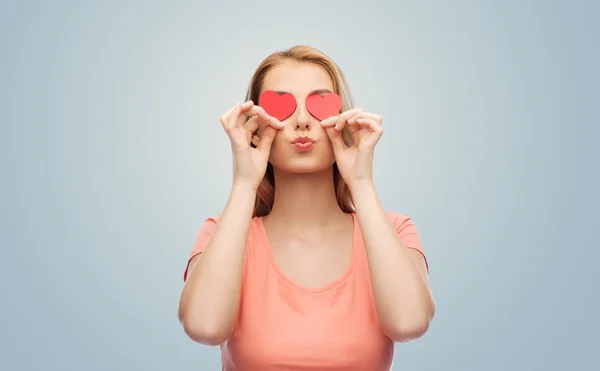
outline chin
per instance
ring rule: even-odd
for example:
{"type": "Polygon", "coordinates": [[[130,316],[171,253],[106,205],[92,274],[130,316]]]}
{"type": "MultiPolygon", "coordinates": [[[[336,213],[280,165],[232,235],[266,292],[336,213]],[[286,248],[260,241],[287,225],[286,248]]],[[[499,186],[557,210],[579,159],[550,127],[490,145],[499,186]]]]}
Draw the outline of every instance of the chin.
{"type": "Polygon", "coordinates": [[[299,161],[291,160],[284,164],[280,164],[276,162],[271,164],[275,167],[273,168],[286,173],[303,174],[309,174],[323,172],[328,170],[333,166],[333,162],[329,163],[318,162],[312,161],[299,161]]]}
{"type": "Polygon", "coordinates": [[[332,167],[335,161],[333,153],[325,153],[325,151],[314,151],[310,153],[297,153],[290,151],[282,151],[283,153],[276,151],[272,151],[270,161],[274,169],[287,173],[307,174],[312,173],[317,173],[326,171],[332,167]]]}

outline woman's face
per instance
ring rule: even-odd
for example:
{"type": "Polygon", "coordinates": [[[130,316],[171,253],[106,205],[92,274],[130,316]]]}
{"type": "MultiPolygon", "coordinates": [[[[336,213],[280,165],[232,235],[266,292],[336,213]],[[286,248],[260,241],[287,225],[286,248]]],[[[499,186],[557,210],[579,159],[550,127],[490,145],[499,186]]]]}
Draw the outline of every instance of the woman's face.
{"type": "Polygon", "coordinates": [[[319,120],[311,115],[305,107],[306,97],[317,92],[333,92],[333,84],[331,78],[324,68],[312,63],[303,63],[288,61],[274,67],[266,74],[260,94],[267,90],[290,93],[295,98],[297,106],[293,114],[282,121],[286,127],[279,130],[273,142],[269,159],[274,168],[282,171],[294,173],[311,173],[325,170],[332,166],[335,160],[331,143],[319,120]],[[311,144],[297,144],[293,141],[303,137],[315,142],[311,144]]]}

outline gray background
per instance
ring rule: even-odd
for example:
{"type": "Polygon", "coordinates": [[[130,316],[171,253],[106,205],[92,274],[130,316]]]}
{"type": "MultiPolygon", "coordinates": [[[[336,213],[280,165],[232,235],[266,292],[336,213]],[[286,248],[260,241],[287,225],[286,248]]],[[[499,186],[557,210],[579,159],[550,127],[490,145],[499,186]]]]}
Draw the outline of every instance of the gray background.
{"type": "Polygon", "coordinates": [[[437,303],[437,315],[428,333],[417,341],[398,345],[394,370],[569,370],[598,368],[598,212],[599,166],[598,141],[600,5],[591,1],[482,1],[254,2],[12,1],[0,6],[0,73],[1,256],[0,370],[219,370],[219,349],[194,344],[182,331],[176,316],[184,266],[201,222],[220,211],[228,195],[231,178],[230,146],[218,120],[220,114],[243,98],[249,78],[259,62],[271,52],[301,43],[321,48],[342,66],[358,105],[383,116],[386,130],[377,148],[375,182],[386,208],[411,216],[419,228],[431,266],[431,280],[437,303]]]}

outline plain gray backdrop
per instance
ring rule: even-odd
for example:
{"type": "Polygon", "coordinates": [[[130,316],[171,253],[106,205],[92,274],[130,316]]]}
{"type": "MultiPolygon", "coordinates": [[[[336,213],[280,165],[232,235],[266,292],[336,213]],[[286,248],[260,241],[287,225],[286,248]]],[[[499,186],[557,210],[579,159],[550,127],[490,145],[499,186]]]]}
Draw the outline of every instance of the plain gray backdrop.
{"type": "Polygon", "coordinates": [[[332,57],[347,75],[357,105],[383,116],[385,132],[375,152],[376,188],[385,207],[412,217],[420,232],[429,261],[438,312],[426,336],[397,347],[394,370],[454,370],[477,371],[598,369],[598,351],[599,175],[599,127],[600,6],[594,1],[292,1],[201,2],[197,1],[11,1],[0,5],[0,83],[1,245],[0,370],[220,370],[219,349],[195,344],[186,337],[176,318],[183,271],[198,230],[205,218],[220,212],[228,196],[232,173],[229,142],[219,123],[219,115],[241,100],[254,69],[269,53],[298,44],[314,45],[332,57]]]}

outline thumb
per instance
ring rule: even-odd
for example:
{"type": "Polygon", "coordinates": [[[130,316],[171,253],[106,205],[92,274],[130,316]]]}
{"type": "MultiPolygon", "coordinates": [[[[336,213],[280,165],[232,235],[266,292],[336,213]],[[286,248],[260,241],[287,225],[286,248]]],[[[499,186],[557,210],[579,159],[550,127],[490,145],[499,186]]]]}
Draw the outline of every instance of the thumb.
{"type": "Polygon", "coordinates": [[[333,148],[334,152],[338,152],[343,151],[346,147],[342,135],[342,133],[334,127],[326,127],[325,130],[329,138],[333,148]]]}
{"type": "Polygon", "coordinates": [[[273,127],[267,126],[266,126],[263,131],[258,144],[257,149],[262,152],[269,152],[273,141],[277,131],[273,127]]]}

